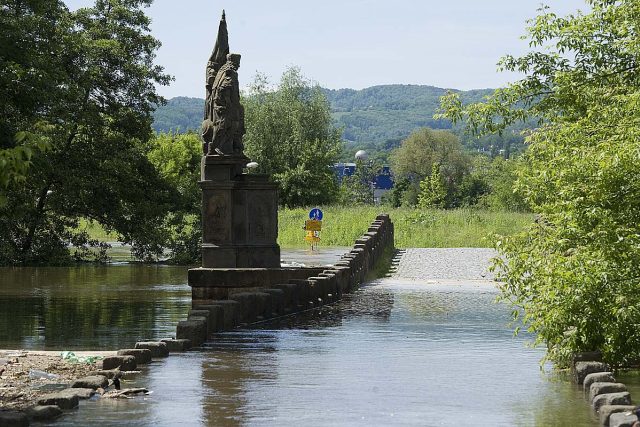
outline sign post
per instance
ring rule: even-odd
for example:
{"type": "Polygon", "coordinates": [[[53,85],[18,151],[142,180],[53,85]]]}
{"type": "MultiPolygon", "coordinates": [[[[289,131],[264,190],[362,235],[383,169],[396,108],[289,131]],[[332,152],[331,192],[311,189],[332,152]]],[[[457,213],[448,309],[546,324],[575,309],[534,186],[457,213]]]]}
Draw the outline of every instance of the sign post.
{"type": "Polygon", "coordinates": [[[317,245],[320,240],[320,235],[322,224],[323,212],[318,208],[313,208],[309,213],[309,220],[305,220],[305,225],[303,228],[306,232],[304,240],[311,244],[311,251],[317,249],[317,245]]]}

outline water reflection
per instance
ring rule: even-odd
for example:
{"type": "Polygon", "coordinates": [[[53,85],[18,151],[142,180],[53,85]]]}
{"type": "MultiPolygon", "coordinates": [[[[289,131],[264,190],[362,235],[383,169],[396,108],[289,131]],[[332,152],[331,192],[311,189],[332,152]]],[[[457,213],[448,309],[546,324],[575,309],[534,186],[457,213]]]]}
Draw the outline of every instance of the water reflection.
{"type": "MultiPolygon", "coordinates": [[[[507,324],[510,319],[508,307],[493,303],[496,293],[488,284],[438,285],[400,282],[388,279],[366,286],[335,305],[263,324],[259,328],[219,334],[204,350],[176,355],[151,363],[138,377],[126,381],[125,386],[147,386],[154,394],[130,400],[101,400],[81,402],[82,409],[65,415],[57,424],[77,426],[272,425],[386,425],[589,426],[595,422],[579,389],[567,381],[554,381],[537,366],[543,352],[524,347],[525,335],[514,338],[507,324]]],[[[125,266],[121,267],[80,267],[76,269],[36,269],[30,272],[4,269],[0,278],[0,342],[22,347],[113,348],[130,345],[137,338],[170,335],[176,322],[184,316],[190,301],[184,268],[125,266]]]]}
{"type": "Polygon", "coordinates": [[[82,266],[67,268],[0,268],[0,326],[0,345],[4,348],[51,349],[108,349],[131,345],[132,341],[141,338],[155,338],[173,335],[176,322],[187,312],[190,302],[190,290],[185,283],[186,271],[184,267],[123,265],[119,266],[82,266]]]}
{"type": "MultiPolygon", "coordinates": [[[[468,286],[453,289],[399,284],[385,281],[364,288],[322,312],[264,324],[260,330],[243,330],[218,335],[205,351],[174,356],[149,369],[141,378],[156,392],[144,403],[149,419],[135,417],[137,425],[283,425],[402,425],[565,426],[591,426],[595,421],[579,389],[567,381],[555,381],[537,367],[541,352],[523,346],[524,337],[514,337],[506,324],[509,320],[509,309],[493,303],[495,292],[488,287],[468,286]]],[[[91,411],[81,411],[64,419],[61,425],[87,425],[98,421],[103,425],[118,425],[138,411],[135,402],[128,402],[122,413],[105,414],[106,407],[98,400],[91,411]]]]}
{"type": "MultiPolygon", "coordinates": [[[[0,348],[53,349],[112,349],[120,347],[128,347],[137,340],[162,338],[174,335],[176,323],[185,316],[190,306],[190,289],[187,285],[187,267],[152,265],[120,264],[121,265],[35,268],[0,268],[0,348]]],[[[308,265],[321,265],[335,262],[347,248],[324,248],[312,252],[303,248],[282,250],[282,260],[302,262],[308,265]]]]}

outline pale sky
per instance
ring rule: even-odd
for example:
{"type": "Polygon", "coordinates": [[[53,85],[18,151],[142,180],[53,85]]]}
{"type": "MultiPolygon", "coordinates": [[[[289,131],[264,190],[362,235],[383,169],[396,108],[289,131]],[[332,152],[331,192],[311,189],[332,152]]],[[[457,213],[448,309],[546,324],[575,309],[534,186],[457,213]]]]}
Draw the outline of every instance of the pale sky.
{"type": "MultiPolygon", "coordinates": [[[[300,66],[305,76],[328,88],[361,88],[383,84],[420,84],[459,89],[496,88],[516,79],[517,75],[496,72],[496,63],[503,54],[521,54],[527,50],[527,42],[519,39],[525,30],[525,21],[535,16],[540,0],[210,0],[156,0],[147,13],[152,19],[152,34],[163,43],[156,60],[176,79],[169,87],[159,87],[159,93],[168,98],[179,96],[204,97],[204,69],[214,44],[222,8],[226,10],[231,52],[241,53],[240,84],[245,87],[258,71],[267,75],[275,83],[288,65],[300,66]]],[[[585,0],[546,0],[546,4],[559,15],[587,9],[585,0]]],[[[92,4],[92,0],[64,0],[71,9],[92,4]]]]}

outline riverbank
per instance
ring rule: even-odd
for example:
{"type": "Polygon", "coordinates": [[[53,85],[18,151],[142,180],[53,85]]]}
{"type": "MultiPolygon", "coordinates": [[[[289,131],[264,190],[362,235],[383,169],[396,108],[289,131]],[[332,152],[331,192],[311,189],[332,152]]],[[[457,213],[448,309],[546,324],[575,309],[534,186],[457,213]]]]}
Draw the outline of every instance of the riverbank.
{"type": "Polygon", "coordinates": [[[114,355],[114,351],[91,351],[73,352],[78,357],[97,357],[93,363],[81,363],[63,359],[59,351],[0,350],[0,407],[4,410],[24,410],[36,404],[38,399],[51,392],[68,387],[70,383],[79,378],[88,376],[92,372],[100,369],[101,364],[98,358],[114,355]]]}

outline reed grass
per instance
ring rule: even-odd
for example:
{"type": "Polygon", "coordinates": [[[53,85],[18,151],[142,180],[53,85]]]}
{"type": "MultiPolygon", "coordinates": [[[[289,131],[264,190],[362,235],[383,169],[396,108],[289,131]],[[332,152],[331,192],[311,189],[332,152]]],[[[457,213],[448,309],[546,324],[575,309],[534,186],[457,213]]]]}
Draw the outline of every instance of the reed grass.
{"type": "MultiPolygon", "coordinates": [[[[533,220],[533,214],[512,212],[469,209],[441,210],[437,209],[422,210],[403,208],[392,209],[381,207],[350,207],[328,206],[322,208],[324,214],[320,246],[351,246],[354,242],[366,229],[379,213],[388,213],[395,226],[395,245],[400,248],[417,247],[492,247],[490,236],[494,234],[509,235],[520,231],[533,220]]],[[[308,209],[284,209],[279,211],[279,244],[283,247],[305,246],[303,224],[308,217],[308,209]]]]}

